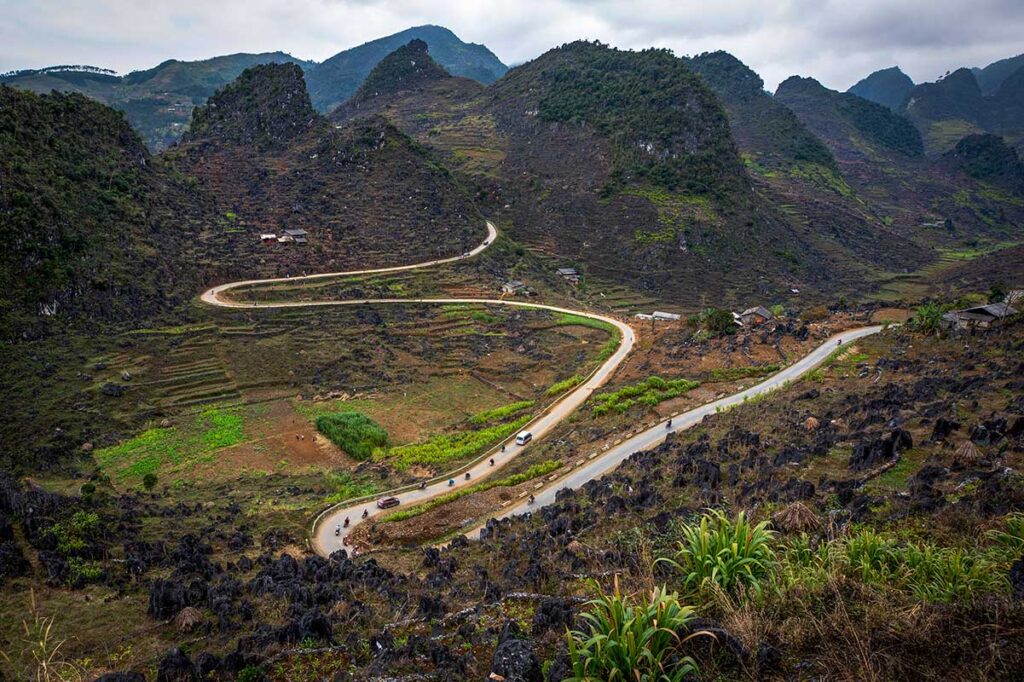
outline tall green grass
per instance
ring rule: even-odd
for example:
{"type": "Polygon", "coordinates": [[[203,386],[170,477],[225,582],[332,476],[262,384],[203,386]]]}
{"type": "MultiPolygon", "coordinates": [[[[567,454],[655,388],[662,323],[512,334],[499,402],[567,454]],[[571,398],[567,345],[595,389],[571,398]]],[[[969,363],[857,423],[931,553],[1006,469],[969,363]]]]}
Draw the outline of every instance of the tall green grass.
{"type": "Polygon", "coordinates": [[[359,412],[345,412],[318,416],[315,423],[317,430],[352,457],[360,461],[369,459],[377,449],[388,447],[389,439],[386,430],[371,418],[359,412]]]}

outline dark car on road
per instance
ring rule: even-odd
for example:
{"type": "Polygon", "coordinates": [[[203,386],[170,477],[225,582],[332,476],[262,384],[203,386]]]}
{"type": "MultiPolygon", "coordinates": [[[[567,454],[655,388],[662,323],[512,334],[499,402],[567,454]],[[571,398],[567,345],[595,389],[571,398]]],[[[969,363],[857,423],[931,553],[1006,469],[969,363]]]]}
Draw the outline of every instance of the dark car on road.
{"type": "Polygon", "coordinates": [[[383,509],[387,509],[393,507],[398,506],[400,503],[399,499],[395,497],[387,497],[381,499],[377,501],[378,508],[383,509]]]}

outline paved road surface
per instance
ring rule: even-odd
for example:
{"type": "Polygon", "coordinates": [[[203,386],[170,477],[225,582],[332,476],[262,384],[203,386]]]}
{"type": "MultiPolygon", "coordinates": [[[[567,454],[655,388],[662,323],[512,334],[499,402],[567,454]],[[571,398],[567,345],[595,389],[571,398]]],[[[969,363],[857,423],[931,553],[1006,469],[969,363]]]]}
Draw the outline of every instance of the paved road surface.
{"type": "MultiPolygon", "coordinates": [[[[574,411],[612,375],[634,346],[637,337],[632,327],[617,319],[588,312],[513,300],[461,298],[377,299],[269,302],[262,303],[222,300],[219,295],[230,290],[250,286],[347,276],[404,271],[454,262],[479,254],[493,242],[497,235],[496,227],[487,222],[488,236],[480,245],[463,255],[404,266],[281,278],[249,280],[224,284],[212,288],[201,294],[201,300],[210,305],[233,308],[279,308],[379,304],[492,304],[544,310],[583,316],[615,325],[621,335],[621,342],[615,353],[581,384],[524,427],[538,440],[574,411]]],[[[662,424],[649,428],[602,452],[592,452],[578,457],[569,473],[535,491],[535,501],[531,506],[524,498],[498,513],[496,519],[527,513],[554,502],[557,490],[577,487],[610,471],[635,452],[649,449],[661,443],[667,434],[692,427],[706,416],[782,386],[788,381],[795,380],[824,361],[837,346],[877,332],[882,328],[875,326],[847,331],[832,337],[805,357],[751,388],[675,416],[671,430],[662,424]]],[[[466,469],[461,470],[451,487],[443,480],[425,488],[382,493],[372,500],[335,506],[320,514],[314,522],[311,539],[314,550],[325,556],[345,546],[343,541],[363,520],[363,511],[369,520],[382,513],[373,500],[390,495],[398,498],[403,508],[478,482],[500,470],[529,446],[518,446],[511,439],[502,453],[497,447],[466,469]],[[463,475],[466,470],[471,474],[468,480],[463,475]],[[488,460],[492,456],[495,462],[492,467],[488,460]],[[346,517],[351,523],[343,528],[346,517]]],[[[466,533],[475,537],[480,526],[466,533]]]]}
{"type": "MultiPolygon", "coordinates": [[[[326,273],[299,277],[249,280],[224,284],[211,288],[200,296],[205,304],[221,307],[255,309],[377,304],[489,304],[543,310],[587,317],[605,322],[616,327],[621,335],[621,341],[616,351],[583,382],[557,401],[547,410],[524,427],[538,440],[587,400],[592,392],[605,382],[630,352],[636,340],[636,334],[629,325],[615,318],[577,310],[520,301],[496,299],[456,298],[373,299],[267,302],[260,303],[222,299],[220,295],[229,290],[258,285],[299,282],[304,280],[408,270],[457,261],[478,254],[492,244],[497,235],[496,227],[487,222],[488,235],[484,242],[465,255],[405,266],[348,272],[326,273]]],[[[403,507],[479,482],[500,470],[530,445],[517,446],[511,438],[507,443],[505,453],[496,447],[468,469],[461,469],[452,487],[444,480],[424,488],[391,493],[400,500],[403,507]],[[463,476],[466,470],[471,474],[468,480],[463,476]],[[489,464],[489,458],[495,459],[494,467],[489,464]]],[[[372,500],[363,503],[332,507],[321,514],[313,523],[312,542],[314,550],[325,556],[344,546],[343,541],[362,520],[362,512],[366,509],[369,519],[381,513],[372,500]],[[345,518],[350,518],[349,528],[341,528],[345,518]]],[[[390,493],[381,493],[378,498],[390,493]]]]}
{"type": "MultiPolygon", "coordinates": [[[[591,480],[600,477],[615,468],[635,452],[652,449],[664,441],[667,433],[685,430],[701,422],[705,416],[713,414],[720,410],[741,404],[753,397],[782,387],[818,366],[839,346],[880,331],[882,326],[872,326],[845,331],[835,335],[797,362],[781,370],[764,381],[743,391],[717,400],[672,417],[672,428],[666,428],[664,423],[641,432],[617,445],[595,455],[591,452],[574,459],[576,465],[571,472],[535,493],[535,502],[531,505],[525,499],[515,502],[494,517],[501,518],[527,513],[554,502],[557,491],[568,488],[577,488],[591,480]]],[[[466,534],[475,538],[481,526],[477,526],[466,534]]]]}

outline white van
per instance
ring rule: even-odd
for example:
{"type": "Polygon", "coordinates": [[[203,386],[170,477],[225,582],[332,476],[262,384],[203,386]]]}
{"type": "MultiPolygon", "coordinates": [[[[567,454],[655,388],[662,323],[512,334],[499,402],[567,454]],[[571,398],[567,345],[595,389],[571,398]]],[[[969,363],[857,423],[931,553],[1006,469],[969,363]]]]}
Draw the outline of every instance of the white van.
{"type": "Polygon", "coordinates": [[[526,444],[532,440],[532,434],[528,431],[524,431],[518,434],[515,441],[517,445],[522,446],[526,444]]]}

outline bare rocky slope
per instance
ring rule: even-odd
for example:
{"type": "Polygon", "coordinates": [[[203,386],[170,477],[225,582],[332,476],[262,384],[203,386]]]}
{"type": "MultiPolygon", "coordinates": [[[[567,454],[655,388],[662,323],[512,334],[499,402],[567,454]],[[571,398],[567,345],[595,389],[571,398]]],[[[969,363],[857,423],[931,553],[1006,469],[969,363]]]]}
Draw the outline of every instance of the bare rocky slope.
{"type": "Polygon", "coordinates": [[[350,269],[377,264],[401,264],[454,255],[479,242],[484,235],[483,218],[450,175],[427,152],[382,118],[370,118],[350,125],[334,126],[312,109],[300,69],[290,65],[266,65],[249,69],[193,114],[193,132],[169,154],[176,165],[212,191],[221,215],[221,228],[203,235],[209,257],[227,277],[230,272],[269,276],[350,269]],[[282,234],[287,229],[308,231],[308,243],[261,243],[260,233],[282,234]]]}

